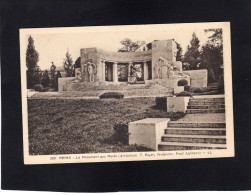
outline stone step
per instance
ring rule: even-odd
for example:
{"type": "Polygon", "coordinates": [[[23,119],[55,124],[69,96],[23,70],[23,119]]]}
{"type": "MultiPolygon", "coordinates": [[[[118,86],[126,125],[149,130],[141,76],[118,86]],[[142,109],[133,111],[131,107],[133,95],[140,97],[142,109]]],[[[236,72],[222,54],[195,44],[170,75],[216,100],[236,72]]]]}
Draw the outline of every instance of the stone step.
{"type": "Polygon", "coordinates": [[[169,122],[168,123],[168,127],[181,128],[225,128],[226,126],[225,122],[198,122],[182,121],[171,121],[169,122]]]}
{"type": "Polygon", "coordinates": [[[209,87],[214,86],[218,86],[218,83],[212,83],[207,86],[209,87]]]}
{"type": "Polygon", "coordinates": [[[203,98],[205,97],[197,97],[199,96],[189,99],[191,100],[206,100],[219,101],[225,100],[225,98],[223,97],[209,97],[203,98]]]}
{"type": "Polygon", "coordinates": [[[224,102],[201,102],[191,101],[193,102],[189,101],[188,104],[189,105],[223,105],[226,103],[224,102]]]}
{"type": "Polygon", "coordinates": [[[225,109],[221,108],[222,109],[187,109],[186,112],[187,114],[191,114],[206,113],[225,113],[225,109]]]}
{"type": "Polygon", "coordinates": [[[226,129],[224,128],[168,128],[166,129],[165,130],[165,134],[172,135],[226,135],[226,129]]]}
{"type": "Polygon", "coordinates": [[[223,104],[217,104],[213,105],[188,105],[187,108],[190,109],[214,109],[225,108],[225,105],[223,104]]]}
{"type": "Polygon", "coordinates": [[[226,144],[226,136],[218,136],[200,135],[163,135],[161,139],[162,142],[174,142],[191,143],[202,143],[219,144],[226,144]]]}
{"type": "Polygon", "coordinates": [[[218,87],[208,87],[211,91],[214,90],[218,90],[220,88],[218,87]]]}
{"type": "Polygon", "coordinates": [[[226,144],[214,144],[196,143],[190,143],[172,142],[161,142],[158,146],[158,150],[161,151],[181,150],[191,150],[208,149],[227,149],[226,144]]]}
{"type": "Polygon", "coordinates": [[[197,99],[190,98],[189,101],[192,102],[199,102],[203,103],[208,102],[214,102],[219,103],[217,102],[224,103],[225,102],[224,98],[222,99],[210,99],[212,98],[208,99],[204,99],[200,98],[202,99],[197,98],[197,99]]]}

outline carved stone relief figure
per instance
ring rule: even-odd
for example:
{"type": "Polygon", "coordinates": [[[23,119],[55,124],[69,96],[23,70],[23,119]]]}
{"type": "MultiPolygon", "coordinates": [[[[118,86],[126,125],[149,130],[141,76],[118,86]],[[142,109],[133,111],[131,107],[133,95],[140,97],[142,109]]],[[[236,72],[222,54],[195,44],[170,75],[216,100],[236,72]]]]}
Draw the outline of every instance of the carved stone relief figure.
{"type": "Polygon", "coordinates": [[[87,65],[87,70],[88,74],[89,82],[94,82],[94,77],[97,72],[96,65],[94,63],[88,62],[87,65]]]}
{"type": "Polygon", "coordinates": [[[156,79],[160,79],[160,61],[158,61],[155,66],[156,79]]]}

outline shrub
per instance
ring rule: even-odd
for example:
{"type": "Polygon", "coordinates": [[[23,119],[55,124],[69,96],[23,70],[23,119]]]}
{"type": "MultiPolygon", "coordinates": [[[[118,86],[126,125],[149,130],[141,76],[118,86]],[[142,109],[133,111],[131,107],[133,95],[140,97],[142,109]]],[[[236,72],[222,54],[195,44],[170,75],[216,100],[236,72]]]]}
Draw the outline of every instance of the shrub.
{"type": "Polygon", "coordinates": [[[202,89],[200,88],[196,88],[192,91],[195,93],[202,93],[202,89]]]}
{"type": "Polygon", "coordinates": [[[190,86],[186,85],[184,87],[184,91],[185,91],[189,92],[190,88],[190,86]]]}
{"type": "Polygon", "coordinates": [[[188,83],[186,79],[183,79],[178,81],[178,86],[184,86],[188,85],[188,83]]]}
{"type": "Polygon", "coordinates": [[[47,92],[49,89],[49,87],[43,87],[43,92],[47,92]]]}
{"type": "Polygon", "coordinates": [[[191,97],[192,96],[190,92],[186,91],[184,91],[180,92],[180,93],[176,95],[176,97],[189,96],[191,97]]]}
{"type": "Polygon", "coordinates": [[[202,87],[204,88],[201,88],[203,93],[206,92],[211,92],[212,91],[211,88],[207,87],[202,87]]]}
{"type": "Polygon", "coordinates": [[[38,84],[34,86],[34,90],[37,91],[42,92],[43,90],[43,86],[40,84],[38,84]]]}
{"type": "Polygon", "coordinates": [[[166,110],[167,106],[167,97],[156,97],[155,102],[156,100],[156,107],[160,109],[166,110]]]}
{"type": "Polygon", "coordinates": [[[224,78],[223,74],[221,75],[220,75],[218,83],[218,92],[224,94],[224,78]]]}
{"type": "Polygon", "coordinates": [[[124,94],[116,92],[109,92],[105,93],[99,96],[100,99],[108,99],[108,98],[123,99],[124,98],[124,94]]]}

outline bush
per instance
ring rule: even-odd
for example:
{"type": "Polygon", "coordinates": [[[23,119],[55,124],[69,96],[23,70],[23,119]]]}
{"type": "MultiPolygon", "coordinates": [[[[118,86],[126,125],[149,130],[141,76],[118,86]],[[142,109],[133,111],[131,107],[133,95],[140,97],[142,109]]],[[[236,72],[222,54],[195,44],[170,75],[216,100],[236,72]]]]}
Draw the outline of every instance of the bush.
{"type": "Polygon", "coordinates": [[[191,97],[192,96],[190,92],[184,91],[181,92],[175,96],[178,97],[187,96],[191,97]]]}
{"type": "Polygon", "coordinates": [[[188,83],[186,79],[183,79],[178,81],[178,86],[184,86],[188,85],[188,83]]]}
{"type": "Polygon", "coordinates": [[[109,92],[105,93],[99,96],[100,99],[108,99],[108,98],[123,99],[124,98],[124,94],[116,92],[109,92]]]}
{"type": "Polygon", "coordinates": [[[224,94],[224,76],[223,75],[224,74],[220,75],[218,83],[218,91],[219,93],[224,94]]]}
{"type": "Polygon", "coordinates": [[[34,90],[37,91],[42,92],[43,90],[43,86],[40,84],[38,84],[34,86],[34,90]]]}
{"type": "Polygon", "coordinates": [[[184,87],[184,91],[185,91],[189,92],[190,88],[190,86],[186,85],[184,87]]]}
{"type": "Polygon", "coordinates": [[[160,109],[166,110],[167,106],[167,97],[156,97],[155,102],[156,100],[156,107],[160,109]]]}
{"type": "Polygon", "coordinates": [[[192,91],[195,93],[202,93],[202,89],[200,88],[196,88],[192,91]]]}
{"type": "Polygon", "coordinates": [[[43,87],[43,92],[47,92],[49,89],[49,87],[43,87]]]}
{"type": "Polygon", "coordinates": [[[211,88],[207,87],[202,87],[204,88],[201,88],[203,93],[206,92],[211,92],[212,91],[211,88]]]}

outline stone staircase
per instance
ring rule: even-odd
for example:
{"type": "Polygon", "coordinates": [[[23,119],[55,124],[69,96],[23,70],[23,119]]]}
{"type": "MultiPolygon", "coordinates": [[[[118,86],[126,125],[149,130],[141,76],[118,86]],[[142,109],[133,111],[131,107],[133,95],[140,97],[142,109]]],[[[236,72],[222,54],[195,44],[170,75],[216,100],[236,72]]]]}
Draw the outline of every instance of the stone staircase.
{"type": "Polygon", "coordinates": [[[169,122],[164,134],[161,138],[161,142],[158,145],[158,151],[184,150],[188,150],[209,149],[226,149],[226,124],[223,122],[199,122],[177,121],[169,122]]]}
{"type": "Polygon", "coordinates": [[[218,83],[211,83],[213,84],[209,84],[208,87],[209,89],[210,87],[211,91],[218,91],[219,87],[218,88],[218,83]]]}
{"type": "Polygon", "coordinates": [[[222,96],[222,98],[190,98],[187,108],[186,113],[189,114],[209,113],[225,113],[225,100],[222,96]]]}

